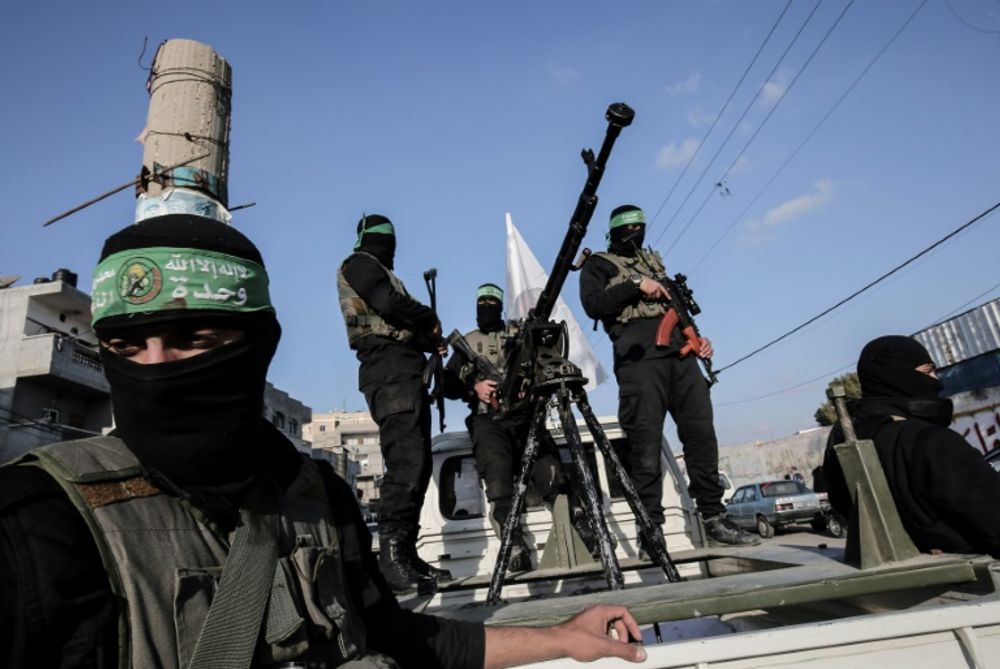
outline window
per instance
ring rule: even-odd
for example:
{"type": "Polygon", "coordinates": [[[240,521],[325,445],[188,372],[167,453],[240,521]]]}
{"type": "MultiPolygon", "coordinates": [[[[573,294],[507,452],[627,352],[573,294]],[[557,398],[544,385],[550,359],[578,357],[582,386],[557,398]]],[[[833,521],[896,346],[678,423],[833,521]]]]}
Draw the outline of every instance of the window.
{"type": "Polygon", "coordinates": [[[280,430],[284,430],[285,426],[285,415],[279,411],[275,411],[272,417],[272,424],[280,430]]]}
{"type": "Polygon", "coordinates": [[[298,435],[298,421],[292,418],[289,422],[289,433],[293,435],[298,435]]]}
{"type": "Polygon", "coordinates": [[[739,503],[745,501],[747,489],[743,488],[737,490],[731,499],[731,503],[739,503]]]}
{"type": "Polygon", "coordinates": [[[450,457],[441,466],[439,503],[440,509],[445,518],[456,520],[482,518],[485,514],[485,502],[473,455],[450,457]]]}
{"type": "Polygon", "coordinates": [[[748,502],[752,502],[757,501],[758,497],[756,489],[751,487],[746,489],[743,500],[741,501],[748,502]]]}
{"type": "Polygon", "coordinates": [[[326,427],[328,427],[324,424],[320,424],[322,425],[319,425],[319,432],[326,432],[326,427]]]}
{"type": "Polygon", "coordinates": [[[763,497],[775,497],[801,494],[803,486],[794,480],[787,480],[768,483],[761,486],[763,497]]]}

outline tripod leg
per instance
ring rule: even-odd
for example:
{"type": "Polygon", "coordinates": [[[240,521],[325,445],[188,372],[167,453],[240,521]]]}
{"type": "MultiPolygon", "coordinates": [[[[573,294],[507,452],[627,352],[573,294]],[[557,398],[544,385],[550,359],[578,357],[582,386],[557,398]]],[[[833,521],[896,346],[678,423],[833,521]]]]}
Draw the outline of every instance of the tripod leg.
{"type": "Polygon", "coordinates": [[[620,567],[611,542],[609,531],[597,498],[595,481],[584,452],[578,428],[570,407],[569,391],[563,386],[557,393],[559,415],[565,437],[582,483],[585,507],[598,537],[601,561],[604,569],[606,579],[611,590],[624,589],[624,581],[620,567]]]}
{"type": "Polygon", "coordinates": [[[528,480],[536,461],[539,447],[539,432],[544,429],[546,400],[539,400],[535,406],[525,448],[521,461],[521,465],[511,501],[511,507],[505,520],[501,534],[501,545],[493,572],[487,597],[487,603],[492,604],[499,602],[503,582],[510,559],[514,531],[520,522],[520,517],[523,509],[528,480]]]}
{"type": "Polygon", "coordinates": [[[654,526],[641,502],[631,479],[625,471],[621,462],[611,445],[604,431],[590,406],[585,391],[581,390],[575,395],[574,400],[583,416],[595,442],[602,452],[606,464],[620,481],[627,501],[639,526],[639,530],[656,563],[661,567],[670,582],[676,582],[682,580],[669,554],[662,532],[654,526]]]}

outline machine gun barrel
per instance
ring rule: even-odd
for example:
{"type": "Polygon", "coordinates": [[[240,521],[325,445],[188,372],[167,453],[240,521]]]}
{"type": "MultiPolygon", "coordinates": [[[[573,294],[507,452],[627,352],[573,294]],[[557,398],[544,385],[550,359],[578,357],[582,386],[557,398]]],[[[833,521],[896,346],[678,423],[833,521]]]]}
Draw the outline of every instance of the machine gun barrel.
{"type": "Polygon", "coordinates": [[[627,104],[619,102],[610,105],[606,113],[606,118],[609,124],[601,147],[596,158],[590,149],[583,150],[582,157],[588,169],[587,180],[579,198],[553,269],[528,320],[548,321],[550,317],[583,239],[598,200],[596,192],[604,173],[604,169],[614,144],[622,128],[629,126],[634,118],[634,111],[627,104]]]}

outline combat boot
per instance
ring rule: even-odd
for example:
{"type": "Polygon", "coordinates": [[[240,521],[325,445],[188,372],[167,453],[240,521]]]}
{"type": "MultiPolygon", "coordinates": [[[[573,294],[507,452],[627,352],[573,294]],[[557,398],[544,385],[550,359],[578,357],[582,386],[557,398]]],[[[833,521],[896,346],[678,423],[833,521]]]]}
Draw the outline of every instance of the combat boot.
{"type": "Polygon", "coordinates": [[[724,513],[703,520],[706,535],[708,539],[719,544],[739,546],[751,546],[760,544],[760,538],[744,531],[733,523],[724,513]]]}
{"type": "Polygon", "coordinates": [[[449,570],[435,567],[426,562],[420,557],[416,549],[416,530],[409,534],[410,539],[409,544],[412,548],[411,561],[414,568],[421,574],[432,578],[439,583],[448,582],[454,579],[449,570]]]}
{"type": "Polygon", "coordinates": [[[533,569],[529,548],[519,530],[512,538],[511,548],[507,571],[514,573],[529,571],[533,569]]]}
{"type": "Polygon", "coordinates": [[[396,533],[380,539],[379,568],[393,592],[400,594],[406,593],[429,594],[434,592],[437,588],[437,583],[435,579],[420,572],[413,562],[414,549],[405,533],[396,533]]]}

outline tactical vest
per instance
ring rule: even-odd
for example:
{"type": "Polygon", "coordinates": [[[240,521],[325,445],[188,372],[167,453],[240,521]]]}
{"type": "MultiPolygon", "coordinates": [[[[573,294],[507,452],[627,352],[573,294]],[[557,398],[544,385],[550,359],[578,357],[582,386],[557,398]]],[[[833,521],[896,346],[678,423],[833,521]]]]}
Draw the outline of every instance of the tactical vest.
{"type": "MultiPolygon", "coordinates": [[[[357,349],[357,345],[361,338],[368,335],[375,335],[388,338],[403,343],[409,343],[414,335],[413,331],[398,328],[390,324],[369,306],[358,294],[345,278],[343,269],[348,259],[338,269],[337,280],[340,307],[345,321],[350,348],[357,349]]],[[[386,273],[393,288],[404,295],[408,295],[404,285],[394,273],[388,269],[373,255],[359,250],[355,255],[364,255],[375,261],[386,273]]]]}
{"type": "MultiPolygon", "coordinates": [[[[633,256],[621,256],[616,254],[604,252],[593,252],[594,257],[599,257],[614,265],[618,273],[609,280],[607,288],[630,281],[632,275],[637,274],[657,280],[661,279],[666,273],[662,258],[658,252],[644,249],[639,251],[633,256]]],[[[653,302],[640,300],[636,303],[627,305],[615,318],[615,322],[625,324],[633,320],[659,317],[667,312],[668,306],[661,302],[653,302]]]]}
{"type": "MultiPolygon", "coordinates": [[[[143,477],[137,460],[119,439],[106,436],[49,445],[32,451],[12,464],[41,467],[58,482],[84,519],[95,540],[119,606],[119,668],[187,667],[211,604],[229,549],[229,537],[221,536],[194,506],[161,491],[143,477]]],[[[279,558],[270,588],[270,595],[257,651],[260,666],[276,665],[296,659],[322,657],[335,666],[338,658],[351,659],[365,655],[365,632],[358,613],[348,597],[337,533],[319,470],[306,456],[297,477],[279,499],[280,517],[279,558]]]]}
{"type": "MultiPolygon", "coordinates": [[[[513,326],[509,325],[502,330],[485,333],[478,329],[471,331],[464,336],[473,352],[481,355],[492,363],[499,371],[503,372],[506,365],[506,353],[504,349],[504,337],[511,332],[513,326]]],[[[464,379],[470,374],[476,374],[475,381],[478,382],[486,378],[476,373],[474,364],[468,363],[461,373],[464,379]]],[[[476,413],[481,414],[488,413],[490,409],[489,405],[477,399],[476,413]]]]}

